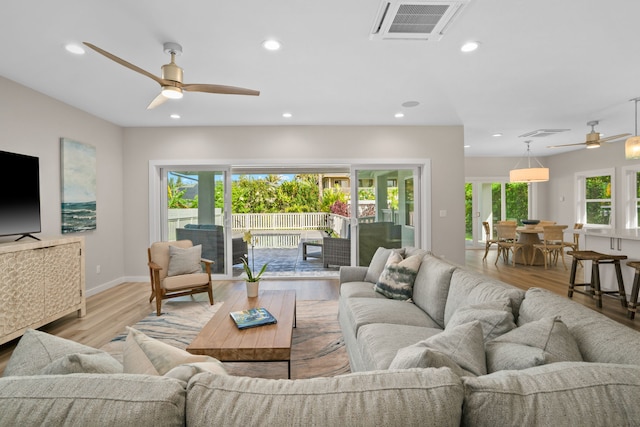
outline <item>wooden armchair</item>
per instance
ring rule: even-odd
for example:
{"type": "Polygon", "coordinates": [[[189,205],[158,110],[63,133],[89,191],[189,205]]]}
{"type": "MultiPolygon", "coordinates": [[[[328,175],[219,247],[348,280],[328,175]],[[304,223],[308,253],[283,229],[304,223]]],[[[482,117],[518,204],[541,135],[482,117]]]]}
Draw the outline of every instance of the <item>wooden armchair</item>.
{"type": "Polygon", "coordinates": [[[181,249],[188,249],[193,247],[191,240],[181,240],[170,242],[154,242],[148,250],[148,261],[151,283],[151,294],[149,303],[156,299],[157,316],[161,316],[161,300],[200,293],[208,293],[210,304],[214,304],[211,280],[211,265],[213,261],[202,259],[196,254],[188,252],[177,252],[172,256],[170,247],[181,249]],[[201,261],[205,267],[205,272],[202,272],[201,261]]]}

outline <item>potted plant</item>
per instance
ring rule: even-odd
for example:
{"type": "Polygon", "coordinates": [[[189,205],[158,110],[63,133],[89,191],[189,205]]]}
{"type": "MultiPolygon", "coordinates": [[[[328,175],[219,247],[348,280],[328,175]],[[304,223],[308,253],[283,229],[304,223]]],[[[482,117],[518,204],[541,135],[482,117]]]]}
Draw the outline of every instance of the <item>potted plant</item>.
{"type": "Polygon", "coordinates": [[[246,260],[242,259],[243,266],[247,277],[245,280],[247,289],[247,297],[257,297],[259,289],[259,282],[262,275],[266,270],[268,263],[265,263],[257,274],[255,274],[255,267],[254,246],[257,241],[257,239],[252,235],[250,230],[247,230],[243,236],[243,241],[251,246],[251,253],[252,267],[250,268],[246,260]]]}

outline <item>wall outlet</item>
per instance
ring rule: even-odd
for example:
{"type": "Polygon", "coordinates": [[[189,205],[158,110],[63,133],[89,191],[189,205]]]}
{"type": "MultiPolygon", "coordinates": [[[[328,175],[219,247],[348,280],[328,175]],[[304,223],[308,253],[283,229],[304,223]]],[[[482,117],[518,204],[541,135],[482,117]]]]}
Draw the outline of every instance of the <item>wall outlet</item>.
{"type": "Polygon", "coordinates": [[[100,274],[101,272],[101,267],[100,265],[96,265],[96,274],[100,274]]]}
{"type": "Polygon", "coordinates": [[[446,217],[447,215],[447,210],[440,210],[440,217],[446,217]]]}

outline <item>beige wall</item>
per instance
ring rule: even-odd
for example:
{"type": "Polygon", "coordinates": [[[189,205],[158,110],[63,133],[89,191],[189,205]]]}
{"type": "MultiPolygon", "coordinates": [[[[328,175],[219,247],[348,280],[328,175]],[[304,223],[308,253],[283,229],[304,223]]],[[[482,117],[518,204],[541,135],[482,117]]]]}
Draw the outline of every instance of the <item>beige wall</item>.
{"type": "MultiPolygon", "coordinates": [[[[40,169],[42,236],[58,236],[61,231],[60,194],[60,138],[65,137],[96,147],[97,163],[97,230],[78,234],[85,237],[86,249],[86,276],[87,292],[91,294],[120,281],[124,274],[123,251],[123,189],[122,146],[123,132],[121,128],[6,79],[0,77],[0,133],[0,150],[15,152],[40,157],[40,169]],[[101,274],[96,274],[96,265],[101,265],[101,274]]],[[[19,185],[19,176],[4,180],[3,185],[19,185]]],[[[0,242],[13,241],[17,237],[1,237],[0,242]]]]}
{"type": "Polygon", "coordinates": [[[412,161],[431,159],[433,185],[431,189],[432,250],[458,263],[464,263],[464,199],[462,170],[463,166],[463,127],[354,127],[274,126],[269,127],[131,128],[125,130],[124,158],[127,216],[125,223],[125,269],[129,274],[140,275],[146,274],[144,252],[149,242],[148,209],[148,178],[149,162],[180,159],[190,161],[199,160],[242,165],[261,165],[270,164],[295,165],[319,163],[383,163],[401,160],[412,161]],[[446,211],[446,216],[440,217],[440,211],[446,211]]]}

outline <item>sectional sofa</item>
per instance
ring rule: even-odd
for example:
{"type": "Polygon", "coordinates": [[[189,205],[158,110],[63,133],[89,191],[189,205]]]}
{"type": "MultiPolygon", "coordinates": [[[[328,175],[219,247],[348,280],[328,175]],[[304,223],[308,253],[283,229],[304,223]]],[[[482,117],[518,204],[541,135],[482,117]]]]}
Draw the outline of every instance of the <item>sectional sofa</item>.
{"type": "Polygon", "coordinates": [[[639,425],[640,413],[640,334],[568,299],[534,288],[526,292],[467,270],[418,249],[408,248],[397,250],[377,249],[369,267],[342,267],[339,316],[353,373],[336,377],[293,380],[273,380],[225,375],[223,366],[213,358],[190,355],[131,330],[124,347],[122,364],[104,352],[31,329],[19,341],[0,381],[0,425],[35,425],[202,426],[206,425],[405,426],[554,426],[639,425]],[[410,292],[396,292],[398,287],[411,287],[410,292]]]}
{"type": "MultiPolygon", "coordinates": [[[[580,304],[545,290],[533,287],[526,291],[468,270],[419,249],[401,248],[403,264],[417,257],[419,266],[413,277],[410,300],[389,298],[383,282],[392,250],[380,248],[375,254],[369,267],[342,267],[340,273],[339,319],[353,372],[371,372],[415,368],[429,369],[445,367],[460,378],[464,394],[460,424],[465,425],[497,426],[505,425],[640,425],[640,333],[580,304]]],[[[410,263],[394,269],[396,279],[412,267],[410,263]]],[[[453,400],[459,398],[457,391],[447,386],[453,400]]],[[[400,287],[411,281],[395,280],[400,287]]]]}

